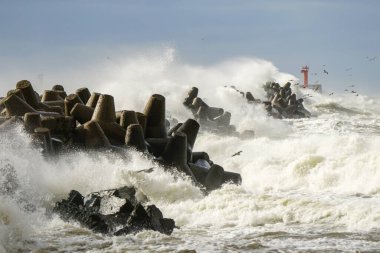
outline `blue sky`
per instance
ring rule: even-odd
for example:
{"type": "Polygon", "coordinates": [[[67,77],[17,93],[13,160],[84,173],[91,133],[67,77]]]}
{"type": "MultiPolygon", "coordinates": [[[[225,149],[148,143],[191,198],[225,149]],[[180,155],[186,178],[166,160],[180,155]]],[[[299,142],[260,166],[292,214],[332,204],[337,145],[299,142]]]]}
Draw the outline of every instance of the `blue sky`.
{"type": "Polygon", "coordinates": [[[0,0],[0,86],[10,86],[17,73],[22,80],[28,68],[37,74],[72,66],[85,68],[87,63],[98,59],[93,55],[110,54],[112,50],[126,46],[131,50],[165,45],[175,47],[181,60],[190,64],[211,64],[235,57],[259,57],[273,62],[280,70],[300,77],[300,66],[308,64],[315,75],[310,77],[311,82],[318,80],[330,91],[342,91],[347,85],[356,85],[360,92],[368,94],[380,94],[380,83],[377,76],[380,71],[380,14],[380,1],[372,0],[355,1],[351,0],[264,0],[260,1],[224,0],[158,1],[108,0],[40,0],[8,1],[0,0]],[[329,75],[323,74],[323,69],[328,70],[329,75]],[[367,58],[379,57],[372,61],[367,58]]]}

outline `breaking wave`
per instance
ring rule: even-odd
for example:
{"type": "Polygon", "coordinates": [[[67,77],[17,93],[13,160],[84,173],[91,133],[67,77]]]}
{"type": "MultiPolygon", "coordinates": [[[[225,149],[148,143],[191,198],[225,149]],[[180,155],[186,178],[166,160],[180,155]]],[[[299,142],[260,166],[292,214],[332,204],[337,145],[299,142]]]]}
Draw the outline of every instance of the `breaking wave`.
{"type": "MultiPolygon", "coordinates": [[[[206,249],[217,252],[220,247],[218,243],[210,244],[210,240],[225,241],[243,247],[237,241],[260,248],[260,243],[250,244],[241,236],[260,233],[264,236],[290,229],[296,233],[306,235],[311,228],[326,232],[368,233],[379,228],[380,166],[380,130],[379,105],[375,98],[338,95],[334,97],[315,93],[305,99],[305,106],[314,114],[310,119],[278,120],[268,117],[263,107],[246,103],[239,93],[228,87],[232,85],[243,91],[251,91],[256,98],[265,99],[262,86],[268,79],[283,83],[296,77],[281,72],[270,62],[258,59],[239,58],[208,66],[186,64],[178,60],[173,49],[167,49],[164,53],[151,56],[144,55],[129,59],[121,56],[110,63],[101,63],[94,67],[105,70],[100,77],[92,78],[91,72],[82,74],[89,76],[88,86],[90,90],[114,95],[118,109],[142,110],[147,99],[152,93],[160,93],[166,96],[168,115],[183,121],[191,115],[181,104],[186,92],[192,86],[199,86],[199,95],[210,105],[224,108],[232,113],[232,122],[239,131],[250,129],[255,131],[256,139],[247,140],[201,132],[194,149],[207,151],[214,162],[221,165],[227,170],[242,173],[243,182],[241,186],[227,185],[206,196],[185,178],[174,179],[172,175],[162,170],[151,161],[137,153],[129,153],[125,159],[113,154],[73,152],[55,159],[44,159],[39,150],[31,146],[28,136],[19,128],[0,133],[0,203],[0,252],[11,252],[39,249],[50,251],[62,249],[101,251],[106,248],[112,251],[125,250],[138,251],[140,244],[151,250],[164,250],[177,249],[179,244],[195,249],[206,249]],[[163,211],[165,217],[172,217],[181,228],[175,231],[171,239],[149,232],[129,236],[124,240],[100,237],[73,224],[68,225],[46,211],[73,188],[83,193],[133,184],[163,211]],[[136,172],[151,167],[157,167],[151,174],[136,172]],[[241,149],[241,156],[230,156],[241,149]],[[56,241],[59,237],[67,238],[60,243],[56,241]]],[[[80,84],[65,77],[62,83],[69,93],[80,84]]],[[[299,98],[311,92],[292,86],[299,98]]],[[[273,242],[276,247],[290,242],[278,240],[273,242]]],[[[36,90],[47,89],[51,87],[34,84],[36,90]]]]}

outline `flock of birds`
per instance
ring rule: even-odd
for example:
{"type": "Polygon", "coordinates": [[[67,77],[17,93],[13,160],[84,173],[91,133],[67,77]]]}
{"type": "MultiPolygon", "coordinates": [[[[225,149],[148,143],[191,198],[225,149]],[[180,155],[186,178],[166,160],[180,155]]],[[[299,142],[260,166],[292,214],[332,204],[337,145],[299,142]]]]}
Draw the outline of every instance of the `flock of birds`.
{"type": "MultiPolygon", "coordinates": [[[[352,88],[356,86],[354,85],[349,85],[344,91],[356,95],[354,96],[359,96],[358,92],[352,89],[346,89],[348,88],[352,88]]],[[[366,56],[366,60],[370,62],[372,62],[376,60],[377,58],[377,56],[369,57],[371,56],[366,56]]],[[[325,69],[326,65],[323,65],[324,68],[322,73],[327,75],[330,73],[325,69]]],[[[349,72],[354,69],[351,67],[345,69],[346,72],[349,72]]],[[[305,94],[304,97],[305,98],[311,97],[313,96],[309,94],[305,94]]],[[[311,73],[312,76],[316,76],[319,74],[317,73],[311,73]]],[[[334,92],[332,92],[327,95],[331,96],[334,95],[334,92]]],[[[319,83],[319,80],[316,80],[315,83],[319,83]]],[[[352,76],[351,72],[348,76],[352,76]]],[[[292,81],[294,80],[289,80],[292,81]]],[[[298,85],[297,83],[296,85],[298,85]]]]}
{"type": "MultiPolygon", "coordinates": [[[[354,85],[349,85],[344,91],[356,95],[354,96],[359,96],[359,94],[354,90],[352,89],[356,86],[354,85]]],[[[372,57],[367,56],[366,59],[370,62],[372,62],[376,60],[377,58],[376,56],[372,57]]],[[[233,157],[240,156],[243,151],[241,150],[231,155],[231,157],[233,157]]],[[[330,73],[325,69],[326,65],[323,65],[324,68],[322,73],[327,75],[330,73]]],[[[305,94],[303,98],[309,98],[313,96],[310,94],[305,94]]],[[[354,69],[351,67],[345,69],[346,73],[354,69]]],[[[311,73],[312,76],[316,76],[319,74],[317,73],[311,73]]],[[[334,95],[334,92],[332,92],[327,95],[331,96],[334,95]]],[[[292,82],[295,80],[290,80],[288,81],[292,82]]],[[[317,79],[316,83],[320,82],[317,79]]],[[[292,84],[295,85],[299,85],[297,82],[296,84],[292,84]]],[[[352,74],[349,74],[349,76],[352,76],[352,74]]]]}

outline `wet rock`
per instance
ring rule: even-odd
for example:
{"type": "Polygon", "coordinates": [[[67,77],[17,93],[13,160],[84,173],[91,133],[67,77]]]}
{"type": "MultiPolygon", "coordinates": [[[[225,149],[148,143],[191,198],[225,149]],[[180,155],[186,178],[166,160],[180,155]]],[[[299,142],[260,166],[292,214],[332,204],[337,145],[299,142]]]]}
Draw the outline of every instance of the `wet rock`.
{"type": "Polygon", "coordinates": [[[136,201],[136,189],[129,187],[121,187],[121,188],[95,192],[83,197],[78,191],[72,190],[69,194],[68,198],[57,202],[53,210],[63,219],[67,221],[77,221],[83,226],[92,230],[95,232],[112,235],[121,235],[140,231],[145,229],[152,230],[167,234],[171,234],[175,226],[174,220],[163,217],[162,213],[155,205],[150,205],[146,207],[140,202],[136,201]]]}
{"type": "Polygon", "coordinates": [[[83,201],[84,197],[78,192],[79,191],[74,190],[70,191],[69,195],[68,202],[78,206],[83,206],[84,204],[84,199],[83,201]]]}

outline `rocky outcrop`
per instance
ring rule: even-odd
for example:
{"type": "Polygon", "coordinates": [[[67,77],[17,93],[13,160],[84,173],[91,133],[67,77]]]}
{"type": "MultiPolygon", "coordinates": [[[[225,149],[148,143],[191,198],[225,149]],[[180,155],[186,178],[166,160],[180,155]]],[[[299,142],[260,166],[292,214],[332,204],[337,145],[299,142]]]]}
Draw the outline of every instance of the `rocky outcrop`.
{"type": "Polygon", "coordinates": [[[136,191],[134,188],[126,187],[121,188],[96,192],[83,196],[78,191],[72,190],[69,194],[68,198],[57,202],[53,210],[56,213],[64,220],[69,221],[74,221],[78,222],[83,226],[95,232],[110,235],[122,235],[131,233],[135,233],[142,230],[151,230],[170,235],[175,227],[174,219],[164,218],[161,211],[154,205],[145,206],[137,200],[135,195],[136,191]]]}

